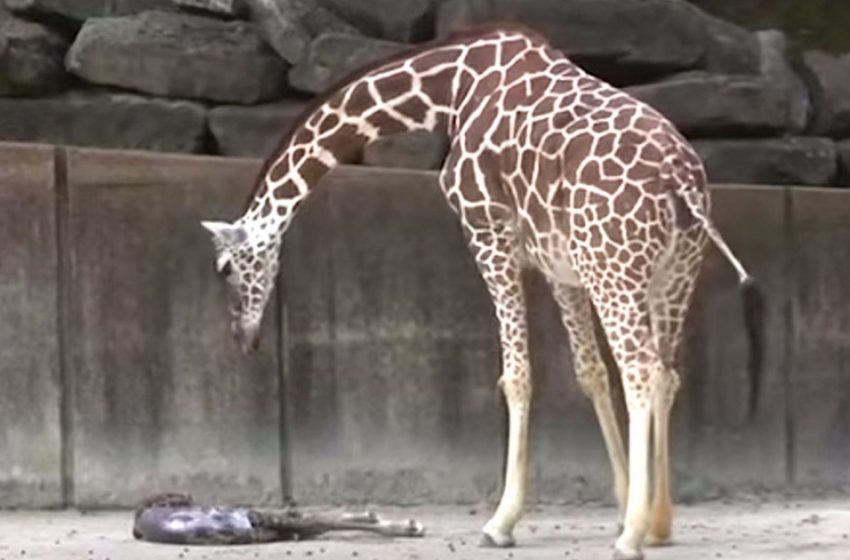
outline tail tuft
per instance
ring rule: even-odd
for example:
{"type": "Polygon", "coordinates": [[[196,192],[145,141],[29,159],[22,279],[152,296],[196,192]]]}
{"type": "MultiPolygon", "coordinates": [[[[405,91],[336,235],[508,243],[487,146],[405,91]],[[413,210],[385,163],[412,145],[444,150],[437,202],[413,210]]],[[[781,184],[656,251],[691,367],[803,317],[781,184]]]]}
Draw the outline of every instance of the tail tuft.
{"type": "Polygon", "coordinates": [[[764,359],[764,335],[765,309],[763,293],[753,277],[747,275],[740,284],[744,316],[744,322],[750,349],[748,360],[749,393],[748,408],[748,413],[750,421],[754,420],[759,399],[764,359]]]}

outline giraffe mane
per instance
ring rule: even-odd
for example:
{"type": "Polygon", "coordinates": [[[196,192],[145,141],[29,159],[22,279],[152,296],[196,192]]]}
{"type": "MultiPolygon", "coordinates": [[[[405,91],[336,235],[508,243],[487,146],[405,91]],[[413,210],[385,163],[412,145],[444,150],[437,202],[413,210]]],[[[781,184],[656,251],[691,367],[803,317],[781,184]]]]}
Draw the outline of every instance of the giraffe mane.
{"type": "Polygon", "coordinates": [[[361,66],[336,81],[323,92],[314,96],[287,130],[280,138],[271,154],[267,156],[254,182],[243,212],[248,210],[267,173],[297,130],[304,124],[311,114],[324,104],[334,94],[349,84],[389,64],[438,48],[473,39],[480,38],[499,31],[511,31],[521,33],[537,41],[548,42],[539,32],[528,26],[520,23],[508,21],[504,22],[492,22],[473,25],[456,30],[446,37],[410,46],[361,66]]]}

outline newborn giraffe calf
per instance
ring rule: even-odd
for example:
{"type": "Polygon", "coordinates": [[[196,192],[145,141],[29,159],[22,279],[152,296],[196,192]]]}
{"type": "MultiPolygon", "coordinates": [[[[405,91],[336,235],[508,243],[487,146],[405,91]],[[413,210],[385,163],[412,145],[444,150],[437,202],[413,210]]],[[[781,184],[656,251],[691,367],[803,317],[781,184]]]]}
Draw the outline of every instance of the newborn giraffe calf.
{"type": "Polygon", "coordinates": [[[393,537],[422,537],[425,531],[422,524],[412,519],[401,521],[384,520],[370,512],[353,514],[347,513],[336,515],[306,515],[291,508],[279,509],[256,509],[198,505],[189,494],[168,493],[154,496],[143,501],[136,510],[133,531],[134,538],[150,542],[185,545],[219,545],[248,544],[309,539],[330,531],[365,531],[393,537]]]}

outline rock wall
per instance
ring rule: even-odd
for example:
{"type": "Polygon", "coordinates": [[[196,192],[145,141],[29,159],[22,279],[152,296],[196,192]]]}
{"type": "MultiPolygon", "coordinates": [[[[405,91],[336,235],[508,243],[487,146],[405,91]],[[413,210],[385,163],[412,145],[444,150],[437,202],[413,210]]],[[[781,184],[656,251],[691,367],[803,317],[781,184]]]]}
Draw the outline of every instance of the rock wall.
{"type": "MultiPolygon", "coordinates": [[[[266,157],[310,100],[346,73],[407,46],[488,21],[518,21],[538,29],[577,63],[659,109],[696,143],[713,181],[848,185],[848,150],[841,140],[850,137],[850,57],[818,51],[797,52],[779,30],[751,31],[713,16],[682,0],[0,0],[0,140],[35,141],[74,145],[241,156],[266,157]]],[[[441,139],[425,140],[398,138],[370,151],[366,164],[432,168],[440,164],[441,139]]]]}

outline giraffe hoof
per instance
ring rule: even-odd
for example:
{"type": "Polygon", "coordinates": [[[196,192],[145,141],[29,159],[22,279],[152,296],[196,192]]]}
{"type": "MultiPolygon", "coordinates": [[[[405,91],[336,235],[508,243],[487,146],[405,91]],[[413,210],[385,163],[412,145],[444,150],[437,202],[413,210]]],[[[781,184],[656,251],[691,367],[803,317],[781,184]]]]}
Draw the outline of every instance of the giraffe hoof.
{"type": "Polygon", "coordinates": [[[619,549],[615,549],[613,557],[614,560],[644,560],[644,556],[642,552],[638,550],[632,551],[623,551],[619,549]]]}
{"type": "Polygon", "coordinates": [[[635,543],[634,540],[628,538],[625,533],[618,538],[614,548],[614,560],[643,560],[644,556],[639,543],[635,543]]]}
{"type": "Polygon", "coordinates": [[[664,547],[672,545],[672,539],[670,533],[664,534],[654,534],[650,532],[646,534],[645,541],[645,545],[652,547],[664,547]]]}
{"type": "Polygon", "coordinates": [[[515,546],[515,539],[509,534],[503,533],[495,530],[485,529],[482,533],[481,538],[478,545],[483,548],[509,548],[515,546]]]}
{"type": "Polygon", "coordinates": [[[407,525],[406,536],[415,537],[423,537],[425,534],[425,528],[423,524],[415,520],[411,519],[407,521],[407,525]]]}

